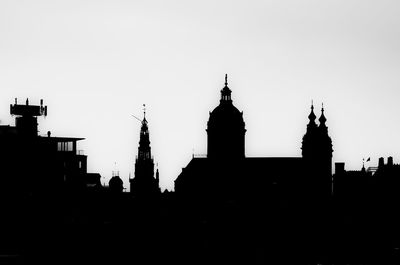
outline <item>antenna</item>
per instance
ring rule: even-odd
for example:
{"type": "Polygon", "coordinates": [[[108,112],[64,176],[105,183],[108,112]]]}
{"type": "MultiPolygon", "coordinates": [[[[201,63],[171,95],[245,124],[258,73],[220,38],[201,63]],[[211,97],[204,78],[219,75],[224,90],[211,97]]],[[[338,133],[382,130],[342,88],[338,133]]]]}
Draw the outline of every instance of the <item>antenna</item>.
{"type": "Polygon", "coordinates": [[[132,118],[133,117],[142,123],[142,120],[141,120],[137,117],[135,115],[131,114],[132,118]]]}

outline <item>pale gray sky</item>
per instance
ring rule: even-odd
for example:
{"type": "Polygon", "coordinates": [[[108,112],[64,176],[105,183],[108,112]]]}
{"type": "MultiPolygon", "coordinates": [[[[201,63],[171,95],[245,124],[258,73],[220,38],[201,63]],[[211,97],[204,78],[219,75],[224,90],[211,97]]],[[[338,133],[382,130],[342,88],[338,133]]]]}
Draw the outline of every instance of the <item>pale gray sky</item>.
{"type": "Polygon", "coordinates": [[[51,130],[54,136],[74,136],[87,138],[79,145],[88,155],[89,171],[100,172],[107,183],[115,164],[128,188],[128,174],[133,171],[139,136],[140,124],[130,114],[142,117],[142,104],[146,103],[154,158],[159,164],[162,188],[172,189],[175,178],[191,159],[193,148],[195,153],[206,153],[206,125],[208,114],[219,102],[219,91],[223,86],[224,74],[228,73],[234,104],[243,111],[246,124],[246,155],[251,156],[301,156],[301,140],[305,131],[311,98],[315,101],[318,117],[321,102],[324,102],[329,129],[334,145],[334,161],[345,161],[348,169],[360,169],[363,157],[371,156],[371,166],[376,164],[379,156],[393,155],[396,162],[400,161],[400,5],[399,1],[338,0],[332,1],[215,1],[164,1],[70,0],[66,1],[48,0],[24,1],[0,0],[0,119],[2,124],[15,124],[9,114],[9,105],[17,96],[21,102],[29,97],[32,103],[38,103],[42,97],[49,108],[48,118],[39,121],[41,134],[51,130]]]}

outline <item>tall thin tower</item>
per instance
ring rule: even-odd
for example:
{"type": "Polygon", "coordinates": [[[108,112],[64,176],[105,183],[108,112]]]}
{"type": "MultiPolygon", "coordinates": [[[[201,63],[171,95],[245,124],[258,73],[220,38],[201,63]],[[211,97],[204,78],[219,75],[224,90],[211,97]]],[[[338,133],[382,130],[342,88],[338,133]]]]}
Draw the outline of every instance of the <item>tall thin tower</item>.
{"type": "Polygon", "coordinates": [[[148,127],[148,123],[146,119],[146,110],[144,107],[144,117],[141,123],[140,138],[139,142],[138,153],[136,157],[135,166],[135,175],[133,179],[130,179],[130,191],[134,196],[139,197],[143,197],[154,198],[160,194],[159,181],[158,177],[155,178],[154,169],[154,162],[153,158],[151,154],[150,139],[149,131],[148,127]]]}

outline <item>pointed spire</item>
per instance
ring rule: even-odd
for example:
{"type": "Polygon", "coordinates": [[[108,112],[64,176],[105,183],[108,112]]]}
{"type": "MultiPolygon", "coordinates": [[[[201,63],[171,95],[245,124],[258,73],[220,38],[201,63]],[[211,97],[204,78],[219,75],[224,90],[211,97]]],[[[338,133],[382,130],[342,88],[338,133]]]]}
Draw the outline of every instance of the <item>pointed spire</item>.
{"type": "Polygon", "coordinates": [[[325,127],[327,126],[325,124],[327,120],[325,116],[324,115],[324,107],[322,102],[321,115],[319,119],[320,125],[320,127],[325,127]]]}
{"type": "Polygon", "coordinates": [[[146,115],[146,111],[145,104],[143,104],[144,110],[143,108],[144,115],[144,119],[143,117],[140,133],[139,147],[138,158],[143,159],[149,159],[151,158],[151,154],[150,141],[149,136],[148,123],[145,116],[146,115]]]}
{"type": "Polygon", "coordinates": [[[146,106],[147,105],[143,104],[143,111],[144,115],[143,122],[147,122],[146,119],[146,106]]]}
{"type": "Polygon", "coordinates": [[[308,117],[310,121],[310,123],[315,123],[316,115],[314,114],[314,110],[313,101],[312,99],[311,106],[311,111],[308,117]]]}
{"type": "Polygon", "coordinates": [[[225,76],[225,86],[228,86],[227,75],[226,73],[225,76]]]}

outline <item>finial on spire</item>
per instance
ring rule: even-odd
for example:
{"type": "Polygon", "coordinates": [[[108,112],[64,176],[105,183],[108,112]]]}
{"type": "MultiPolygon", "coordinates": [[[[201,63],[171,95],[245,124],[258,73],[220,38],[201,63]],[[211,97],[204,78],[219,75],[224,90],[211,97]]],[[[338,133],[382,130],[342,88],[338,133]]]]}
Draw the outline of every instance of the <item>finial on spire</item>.
{"type": "Polygon", "coordinates": [[[322,102],[321,115],[319,119],[320,123],[320,126],[318,127],[325,128],[326,128],[326,125],[325,124],[327,120],[324,114],[324,106],[322,102]]]}
{"type": "Polygon", "coordinates": [[[227,78],[227,74],[225,74],[225,86],[229,85],[228,84],[227,78]]]}
{"type": "Polygon", "coordinates": [[[313,101],[312,99],[311,104],[311,111],[308,117],[310,121],[310,124],[315,124],[315,122],[314,122],[316,118],[316,117],[313,111],[314,110],[313,101]]]}
{"type": "Polygon", "coordinates": [[[143,105],[144,119],[147,117],[145,117],[146,115],[146,106],[144,103],[143,105]]]}

